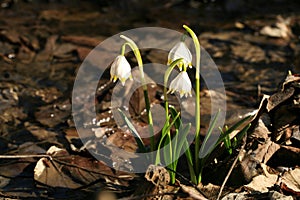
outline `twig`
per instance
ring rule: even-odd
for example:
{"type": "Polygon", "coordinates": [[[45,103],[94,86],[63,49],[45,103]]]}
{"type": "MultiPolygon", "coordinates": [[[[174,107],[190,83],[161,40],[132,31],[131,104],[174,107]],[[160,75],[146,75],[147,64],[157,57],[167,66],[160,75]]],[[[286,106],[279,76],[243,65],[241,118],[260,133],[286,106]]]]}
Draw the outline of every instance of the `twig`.
{"type": "Polygon", "coordinates": [[[225,185],[229,178],[237,162],[245,147],[246,144],[247,132],[244,136],[243,140],[243,144],[238,155],[237,156],[228,172],[222,184],[218,195],[217,200],[219,200],[222,194],[223,188],[224,190],[225,185]]]}
{"type": "MultiPolygon", "coordinates": [[[[109,177],[119,179],[123,178],[120,176],[107,174],[107,173],[97,171],[83,167],[80,166],[75,164],[65,162],[61,160],[59,160],[55,158],[53,158],[53,162],[54,161],[62,165],[63,165],[76,168],[90,173],[93,173],[109,177]]],[[[130,176],[129,178],[131,178],[130,176]]]]}
{"type": "Polygon", "coordinates": [[[44,154],[40,154],[42,155],[0,155],[0,159],[11,159],[26,158],[50,158],[48,159],[52,160],[52,158],[50,155],[44,154]]]}

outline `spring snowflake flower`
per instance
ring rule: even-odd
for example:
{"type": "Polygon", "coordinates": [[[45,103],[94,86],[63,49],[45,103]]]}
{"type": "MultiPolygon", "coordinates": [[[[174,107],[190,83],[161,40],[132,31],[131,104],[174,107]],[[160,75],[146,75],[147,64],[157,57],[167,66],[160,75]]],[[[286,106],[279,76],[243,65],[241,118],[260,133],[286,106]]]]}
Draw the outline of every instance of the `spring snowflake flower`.
{"type": "Polygon", "coordinates": [[[186,71],[181,71],[170,84],[169,90],[168,93],[174,93],[175,91],[179,92],[180,96],[181,97],[185,96],[186,98],[189,94],[189,96],[192,96],[191,90],[192,88],[191,82],[188,75],[186,71]]]}
{"type": "Polygon", "coordinates": [[[125,81],[129,78],[131,81],[132,79],[131,73],[131,69],[130,65],[125,57],[126,56],[120,55],[116,57],[111,66],[110,72],[111,76],[111,79],[114,83],[119,77],[119,79],[124,87],[125,84],[125,81]]]}
{"type": "Polygon", "coordinates": [[[169,65],[174,61],[181,58],[183,59],[182,62],[179,63],[178,66],[181,72],[183,65],[185,68],[190,67],[191,69],[192,65],[192,55],[190,51],[186,45],[182,40],[181,42],[177,43],[170,51],[168,55],[168,65],[169,65]]]}

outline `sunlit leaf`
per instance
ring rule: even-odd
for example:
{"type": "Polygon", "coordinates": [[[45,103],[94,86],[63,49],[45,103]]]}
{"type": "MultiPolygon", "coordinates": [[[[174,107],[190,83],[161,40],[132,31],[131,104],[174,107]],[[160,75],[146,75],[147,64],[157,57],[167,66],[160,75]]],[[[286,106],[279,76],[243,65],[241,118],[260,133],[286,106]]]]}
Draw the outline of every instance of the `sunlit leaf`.
{"type": "Polygon", "coordinates": [[[123,118],[131,133],[133,134],[136,141],[140,150],[143,152],[146,152],[146,149],[144,144],[140,136],[133,125],[124,113],[119,109],[118,110],[123,118]]]}

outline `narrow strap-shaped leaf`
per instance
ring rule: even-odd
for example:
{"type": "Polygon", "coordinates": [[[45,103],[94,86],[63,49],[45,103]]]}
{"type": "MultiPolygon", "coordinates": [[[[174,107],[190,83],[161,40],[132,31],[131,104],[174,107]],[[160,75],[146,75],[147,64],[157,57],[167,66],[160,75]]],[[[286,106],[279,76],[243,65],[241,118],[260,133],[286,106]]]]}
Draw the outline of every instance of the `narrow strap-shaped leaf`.
{"type": "Polygon", "coordinates": [[[171,152],[172,154],[173,161],[174,160],[176,161],[178,157],[177,158],[177,153],[176,153],[178,149],[178,138],[180,134],[181,131],[178,129],[176,129],[175,134],[175,136],[173,138],[174,142],[172,144],[172,149],[173,151],[171,152]]]}
{"type": "Polygon", "coordinates": [[[216,146],[220,144],[224,139],[225,138],[235,130],[248,120],[252,117],[254,116],[250,115],[242,119],[232,126],[222,135],[220,137],[215,145],[216,146]]]}
{"type": "Polygon", "coordinates": [[[230,138],[229,134],[226,134],[226,131],[228,131],[228,127],[226,125],[225,127],[225,133],[219,126],[219,128],[221,135],[221,136],[225,134],[227,135],[224,139],[223,141],[226,148],[230,155],[232,154],[232,148],[233,148],[230,138]]]}
{"type": "Polygon", "coordinates": [[[237,135],[236,137],[237,139],[237,144],[236,144],[237,146],[239,142],[240,144],[240,142],[243,138],[244,136],[247,132],[251,125],[251,123],[249,124],[242,129],[237,135]]]}
{"type": "Polygon", "coordinates": [[[130,131],[133,135],[137,143],[139,148],[142,152],[146,152],[146,149],[144,144],[140,136],[133,125],[125,114],[119,109],[118,110],[123,118],[130,131]]]}
{"type": "Polygon", "coordinates": [[[162,143],[164,138],[167,133],[166,131],[169,125],[170,116],[168,116],[166,120],[162,129],[162,133],[160,138],[159,141],[157,149],[157,152],[155,160],[155,165],[157,165],[161,163],[160,152],[160,147],[162,143]]]}
{"type": "Polygon", "coordinates": [[[177,137],[179,142],[178,142],[176,151],[174,151],[175,153],[175,158],[178,158],[182,149],[187,136],[189,132],[191,127],[191,123],[187,124],[183,129],[179,130],[179,131],[176,137],[177,137]]]}
{"type": "MultiPolygon", "coordinates": [[[[154,163],[159,164],[160,158],[160,152],[161,146],[163,142],[165,139],[165,137],[169,134],[167,134],[170,130],[171,128],[174,124],[176,120],[180,115],[180,113],[177,114],[177,115],[169,125],[164,129],[162,133],[162,137],[160,139],[159,144],[157,148],[156,162],[154,163]]],[[[167,123],[166,121],[165,125],[167,123]]],[[[170,143],[169,145],[171,145],[170,143]]]]}
{"type": "Polygon", "coordinates": [[[171,137],[169,133],[167,133],[164,142],[164,147],[168,149],[163,151],[164,157],[165,164],[166,163],[168,163],[168,167],[169,167],[174,170],[175,170],[173,164],[173,158],[172,154],[173,154],[171,142],[171,137]]]}
{"type": "Polygon", "coordinates": [[[178,129],[183,126],[182,123],[181,119],[179,117],[176,121],[175,118],[178,114],[178,113],[174,106],[169,106],[171,115],[173,119],[174,121],[175,119],[175,121],[174,125],[176,129],[178,129]]]}
{"type": "MultiPolygon", "coordinates": [[[[215,126],[219,115],[220,114],[220,110],[219,110],[216,115],[215,115],[212,123],[208,130],[208,131],[201,146],[200,150],[199,155],[202,155],[202,153],[204,150],[206,146],[207,142],[210,137],[215,126]]],[[[209,154],[212,151],[210,147],[209,154]]]]}
{"type": "Polygon", "coordinates": [[[184,146],[186,150],[185,153],[185,155],[187,159],[189,170],[190,175],[191,177],[191,181],[194,183],[198,182],[197,181],[196,175],[195,174],[193,162],[191,150],[190,150],[188,142],[186,138],[184,140],[184,146]]]}

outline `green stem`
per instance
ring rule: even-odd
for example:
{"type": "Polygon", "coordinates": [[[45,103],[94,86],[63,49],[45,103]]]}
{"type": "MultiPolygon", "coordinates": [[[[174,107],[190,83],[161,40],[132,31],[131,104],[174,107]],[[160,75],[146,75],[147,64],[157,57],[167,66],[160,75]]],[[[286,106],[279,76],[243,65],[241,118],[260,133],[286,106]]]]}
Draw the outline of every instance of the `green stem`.
{"type": "Polygon", "coordinates": [[[120,54],[123,56],[125,55],[125,51],[126,45],[130,46],[131,45],[127,42],[125,43],[121,46],[120,54]]]}
{"type": "Polygon", "coordinates": [[[181,42],[184,42],[187,37],[187,34],[183,34],[181,37],[181,42]]]}
{"type": "Polygon", "coordinates": [[[155,149],[155,143],[154,134],[153,121],[152,114],[150,108],[150,101],[149,99],[147,85],[145,81],[143,66],[142,58],[139,50],[137,46],[134,41],[127,37],[123,35],[121,35],[119,36],[127,41],[125,44],[127,44],[132,50],[133,51],[138,63],[138,65],[141,77],[141,81],[143,86],[144,97],[145,101],[145,105],[147,113],[149,127],[150,137],[150,146],[152,153],[155,149]]]}
{"type": "MultiPolygon", "coordinates": [[[[165,109],[166,119],[168,119],[169,113],[168,101],[167,96],[167,85],[169,77],[171,73],[174,68],[178,63],[182,62],[183,59],[181,58],[172,62],[169,66],[164,75],[164,95],[165,109]]],[[[169,167],[173,170],[176,171],[176,164],[177,163],[173,162],[173,158],[175,158],[173,155],[173,151],[171,143],[171,137],[170,130],[168,130],[167,135],[168,133],[168,138],[170,143],[169,144],[170,148],[169,149],[169,155],[172,162],[168,167],[169,167]]],[[[171,171],[169,171],[171,179],[171,184],[174,184],[176,179],[175,178],[175,173],[171,171]]],[[[167,125],[168,127],[169,125],[169,121],[166,121],[167,125]]],[[[173,120],[175,120],[174,118],[173,120]]]]}
{"type": "Polygon", "coordinates": [[[165,73],[164,78],[164,100],[165,104],[166,118],[167,119],[169,115],[168,101],[167,96],[167,85],[169,77],[171,73],[174,68],[178,63],[182,62],[183,58],[178,58],[180,59],[177,59],[171,63],[165,73]]]}
{"type": "Polygon", "coordinates": [[[195,90],[196,98],[196,120],[195,139],[195,154],[196,174],[200,174],[200,161],[199,157],[200,145],[200,60],[201,56],[200,45],[199,41],[196,35],[188,26],[184,25],[183,26],[190,35],[192,37],[196,52],[196,73],[195,77],[196,81],[196,92],[195,90]]]}

